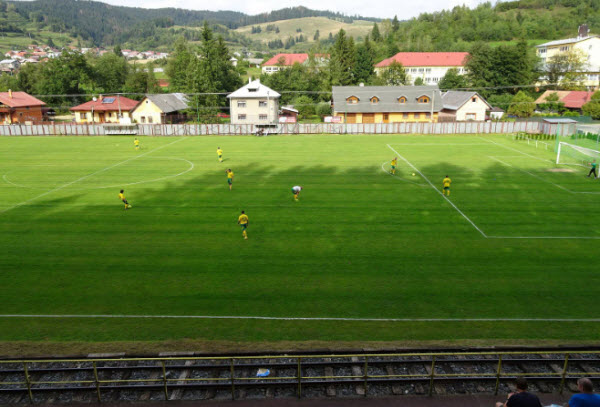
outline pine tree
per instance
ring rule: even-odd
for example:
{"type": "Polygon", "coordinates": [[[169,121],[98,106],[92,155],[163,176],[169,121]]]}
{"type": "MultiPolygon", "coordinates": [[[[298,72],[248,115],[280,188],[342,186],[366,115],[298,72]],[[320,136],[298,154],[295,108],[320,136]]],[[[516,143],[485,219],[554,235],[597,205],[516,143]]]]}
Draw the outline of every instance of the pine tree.
{"type": "Polygon", "coordinates": [[[314,41],[318,41],[320,36],[320,33],[318,29],[317,29],[314,35],[313,39],[314,41]]]}
{"type": "Polygon", "coordinates": [[[368,35],[367,35],[363,44],[357,47],[356,54],[356,62],[354,66],[354,76],[356,83],[370,83],[374,74],[374,61],[375,53],[368,35]]]}
{"type": "Polygon", "coordinates": [[[376,42],[380,42],[383,39],[378,27],[377,23],[374,23],[371,34],[371,38],[376,42]]]}
{"type": "Polygon", "coordinates": [[[395,15],[393,20],[392,21],[391,28],[392,26],[392,32],[394,32],[394,33],[398,31],[400,27],[400,24],[398,19],[396,15],[395,15]]]}
{"type": "Polygon", "coordinates": [[[330,81],[332,86],[346,86],[354,83],[353,72],[352,72],[355,61],[355,55],[354,42],[352,38],[347,38],[344,30],[341,28],[331,49],[329,65],[330,81]]]}

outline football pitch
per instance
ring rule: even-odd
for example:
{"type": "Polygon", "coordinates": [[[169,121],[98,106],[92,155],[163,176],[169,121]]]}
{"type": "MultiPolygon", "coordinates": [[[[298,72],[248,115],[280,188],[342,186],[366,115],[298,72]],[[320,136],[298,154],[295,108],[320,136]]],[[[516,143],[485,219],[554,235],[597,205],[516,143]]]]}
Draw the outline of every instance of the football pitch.
{"type": "Polygon", "coordinates": [[[334,342],[497,341],[553,341],[573,343],[595,340],[600,333],[599,307],[600,181],[585,177],[588,168],[555,165],[555,153],[503,136],[321,135],[314,136],[141,138],[141,150],[135,151],[132,137],[29,137],[0,139],[0,284],[3,298],[0,319],[0,341],[83,342],[196,340],[245,342],[316,341],[334,342]],[[249,217],[248,240],[244,240],[236,220],[243,209],[249,217]],[[453,180],[450,198],[441,195],[442,180],[446,174],[453,180]],[[132,208],[126,211],[116,195],[123,188],[132,208]],[[399,157],[397,175],[388,174],[392,157],[399,157]],[[234,171],[233,191],[227,187],[226,168],[234,171]],[[296,184],[304,187],[296,203],[290,189],[296,184]],[[217,162],[216,147],[224,150],[224,163],[217,162]]]}

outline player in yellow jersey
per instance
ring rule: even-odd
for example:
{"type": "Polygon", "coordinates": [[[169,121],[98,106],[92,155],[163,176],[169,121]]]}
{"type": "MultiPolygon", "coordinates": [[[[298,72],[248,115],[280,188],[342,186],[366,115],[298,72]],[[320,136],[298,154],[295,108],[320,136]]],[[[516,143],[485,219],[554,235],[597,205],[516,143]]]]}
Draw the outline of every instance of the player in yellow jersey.
{"type": "Polygon", "coordinates": [[[132,207],[131,206],[126,199],[124,195],[124,190],[120,190],[120,192],[118,196],[120,200],[124,203],[125,207],[125,211],[126,210],[132,207]]]}
{"type": "Polygon", "coordinates": [[[443,188],[442,195],[447,194],[448,197],[450,194],[450,186],[452,181],[451,180],[448,176],[447,174],[443,180],[443,188]]]}
{"type": "Polygon", "coordinates": [[[219,162],[223,162],[222,156],[223,154],[222,150],[219,146],[217,149],[217,153],[219,162]]]}
{"type": "Polygon", "coordinates": [[[227,169],[226,171],[228,184],[229,184],[229,189],[232,190],[232,186],[234,175],[233,171],[231,169],[227,169]]]}
{"type": "Polygon", "coordinates": [[[134,140],[134,145],[136,150],[139,150],[139,147],[140,143],[138,139],[136,137],[134,140]]]}
{"type": "Polygon", "coordinates": [[[394,157],[391,162],[391,169],[390,173],[393,175],[395,175],[397,163],[397,157],[394,157]]]}
{"type": "Polygon", "coordinates": [[[246,230],[248,226],[249,222],[248,217],[243,210],[242,212],[241,210],[241,214],[238,219],[238,224],[241,226],[242,230],[242,234],[244,238],[244,239],[248,239],[246,230]]]}
{"type": "Polygon", "coordinates": [[[292,192],[294,196],[294,200],[297,201],[299,200],[299,194],[302,190],[303,188],[300,186],[295,186],[293,187],[292,188],[292,192]]]}

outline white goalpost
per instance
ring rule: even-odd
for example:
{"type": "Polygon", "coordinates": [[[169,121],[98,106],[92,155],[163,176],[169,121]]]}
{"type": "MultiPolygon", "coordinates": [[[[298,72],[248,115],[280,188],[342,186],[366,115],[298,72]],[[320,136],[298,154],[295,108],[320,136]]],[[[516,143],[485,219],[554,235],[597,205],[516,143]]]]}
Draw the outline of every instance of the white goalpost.
{"type": "Polygon", "coordinates": [[[571,144],[564,142],[560,142],[558,146],[556,164],[585,166],[586,168],[592,161],[600,162],[600,151],[595,150],[571,144]]]}

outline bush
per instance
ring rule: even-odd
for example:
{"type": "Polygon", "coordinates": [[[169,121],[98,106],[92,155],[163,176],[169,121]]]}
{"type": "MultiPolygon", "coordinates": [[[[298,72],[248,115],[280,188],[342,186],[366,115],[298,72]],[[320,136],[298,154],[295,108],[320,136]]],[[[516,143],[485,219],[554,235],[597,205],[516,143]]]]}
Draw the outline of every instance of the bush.
{"type": "Polygon", "coordinates": [[[331,115],[331,107],[329,103],[325,102],[322,102],[317,105],[316,110],[316,114],[322,117],[331,115]]]}
{"type": "Polygon", "coordinates": [[[580,117],[580,116],[579,112],[573,111],[567,111],[563,113],[563,117],[580,117]]]}

